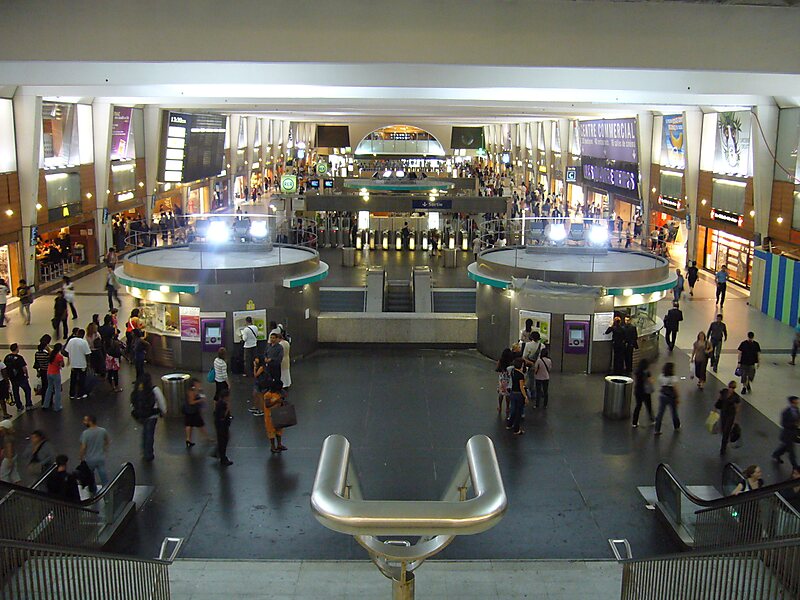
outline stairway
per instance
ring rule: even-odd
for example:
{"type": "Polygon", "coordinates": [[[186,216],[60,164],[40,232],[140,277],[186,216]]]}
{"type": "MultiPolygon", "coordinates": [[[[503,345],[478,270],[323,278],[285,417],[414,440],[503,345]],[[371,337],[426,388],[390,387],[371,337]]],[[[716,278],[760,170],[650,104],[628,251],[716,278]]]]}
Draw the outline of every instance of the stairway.
{"type": "Polygon", "coordinates": [[[387,280],[386,287],[386,293],[385,312],[414,312],[411,283],[407,280],[387,280]]]}

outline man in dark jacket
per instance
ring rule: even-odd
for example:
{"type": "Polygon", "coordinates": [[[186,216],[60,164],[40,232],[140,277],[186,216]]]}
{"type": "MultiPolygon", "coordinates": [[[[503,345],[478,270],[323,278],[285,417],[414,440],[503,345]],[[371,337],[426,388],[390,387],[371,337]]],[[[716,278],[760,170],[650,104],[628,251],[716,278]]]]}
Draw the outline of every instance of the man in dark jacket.
{"type": "Polygon", "coordinates": [[[679,302],[673,302],[673,307],[669,310],[664,318],[665,338],[668,347],[670,351],[673,351],[675,346],[677,334],[679,330],[679,324],[683,319],[682,311],[679,308],[679,302]]]}
{"type": "Polygon", "coordinates": [[[638,331],[635,325],[631,321],[630,316],[626,314],[623,327],[625,335],[625,361],[624,370],[627,375],[633,372],[633,358],[634,350],[638,348],[638,331]]]}
{"type": "Polygon", "coordinates": [[[59,329],[63,326],[64,337],[66,338],[68,334],[67,314],[68,304],[64,296],[63,292],[59,290],[56,294],[54,302],[54,317],[52,321],[52,324],[55,331],[55,340],[57,341],[61,338],[59,329]]]}
{"type": "Polygon", "coordinates": [[[726,324],[724,323],[722,314],[718,314],[714,322],[710,324],[707,334],[707,340],[711,343],[712,347],[711,363],[713,371],[717,372],[723,341],[727,341],[728,334],[726,324]]]}
{"type": "Polygon", "coordinates": [[[62,454],[57,456],[55,460],[57,470],[48,477],[46,481],[46,485],[48,493],[61,499],[74,502],[80,502],[81,498],[79,492],[77,479],[74,474],[67,470],[68,457],[62,454]]]}
{"type": "Polygon", "coordinates": [[[780,437],[781,443],[772,454],[772,458],[778,463],[783,463],[781,457],[784,453],[788,453],[790,461],[793,467],[798,467],[794,447],[800,421],[800,398],[791,395],[788,399],[789,405],[781,414],[781,423],[782,429],[780,437]]]}

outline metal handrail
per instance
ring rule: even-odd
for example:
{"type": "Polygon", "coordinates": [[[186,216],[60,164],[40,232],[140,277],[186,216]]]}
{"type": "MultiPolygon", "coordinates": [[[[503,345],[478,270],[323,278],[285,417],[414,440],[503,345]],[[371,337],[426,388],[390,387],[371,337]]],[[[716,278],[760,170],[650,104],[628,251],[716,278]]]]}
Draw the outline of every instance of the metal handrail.
{"type": "MultiPolygon", "coordinates": [[[[0,548],[14,548],[22,550],[39,551],[47,551],[59,554],[76,556],[87,558],[107,559],[149,564],[168,565],[174,562],[175,557],[165,558],[146,558],[136,557],[93,550],[69,548],[57,545],[36,543],[27,541],[0,538],[0,548]]],[[[183,541],[183,538],[165,538],[165,542],[168,540],[179,540],[183,541]]]]}
{"type": "Polygon", "coordinates": [[[341,435],[331,435],[324,442],[310,500],[313,514],[320,523],[332,530],[353,535],[358,543],[364,547],[380,571],[393,582],[394,598],[411,599],[414,595],[414,571],[427,558],[437,553],[451,543],[455,536],[481,533],[494,526],[503,516],[507,508],[507,500],[493,444],[487,436],[476,435],[467,442],[466,453],[439,501],[372,501],[364,500],[352,460],[349,441],[341,435]],[[414,544],[404,540],[381,540],[377,537],[390,535],[420,537],[414,544]],[[466,498],[471,485],[475,497],[466,498]]]}
{"type": "Polygon", "coordinates": [[[783,600],[800,596],[800,537],[738,546],[730,549],[667,555],[643,559],[619,559],[623,569],[621,596],[622,600],[671,600],[675,598],[731,598],[753,600],[783,600]]]}
{"type": "Polygon", "coordinates": [[[467,442],[465,463],[457,471],[460,482],[456,489],[464,488],[470,481],[475,491],[475,498],[460,500],[449,495],[441,501],[381,501],[363,500],[355,481],[348,439],[339,435],[331,435],[324,441],[311,497],[311,506],[317,520],[330,529],[346,534],[379,536],[394,535],[422,536],[439,535],[466,535],[480,533],[489,529],[501,519],[507,508],[507,499],[492,442],[487,436],[474,436],[467,442]]]}

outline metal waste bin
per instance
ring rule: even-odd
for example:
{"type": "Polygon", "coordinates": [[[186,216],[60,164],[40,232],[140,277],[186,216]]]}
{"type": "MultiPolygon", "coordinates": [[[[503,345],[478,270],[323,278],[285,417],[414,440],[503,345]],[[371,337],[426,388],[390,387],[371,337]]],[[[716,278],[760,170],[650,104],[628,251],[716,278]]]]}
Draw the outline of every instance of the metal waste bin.
{"type": "Polygon", "coordinates": [[[354,267],[355,261],[355,247],[342,247],[342,265],[346,267],[354,267]]]}
{"type": "Polygon", "coordinates": [[[633,385],[633,379],[629,377],[612,375],[605,377],[605,385],[603,414],[606,418],[619,420],[629,418],[631,410],[631,401],[633,385]]]}
{"type": "Polygon", "coordinates": [[[456,268],[457,264],[457,251],[454,249],[445,249],[443,253],[444,255],[444,268],[456,268]]]}
{"type": "Polygon", "coordinates": [[[164,394],[167,408],[167,416],[170,417],[182,416],[182,409],[188,389],[191,375],[182,373],[173,373],[161,376],[162,390],[164,394]]]}

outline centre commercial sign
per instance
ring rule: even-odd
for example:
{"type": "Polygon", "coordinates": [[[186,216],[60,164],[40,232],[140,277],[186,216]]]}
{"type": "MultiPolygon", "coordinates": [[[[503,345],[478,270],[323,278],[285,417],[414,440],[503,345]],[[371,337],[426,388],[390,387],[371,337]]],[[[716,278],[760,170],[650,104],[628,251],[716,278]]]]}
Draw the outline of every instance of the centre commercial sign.
{"type": "Polygon", "coordinates": [[[638,160],[638,145],[637,126],[635,118],[625,118],[621,119],[614,119],[582,121],[578,125],[579,131],[581,155],[608,160],[620,161],[637,164],[638,160]]]}

